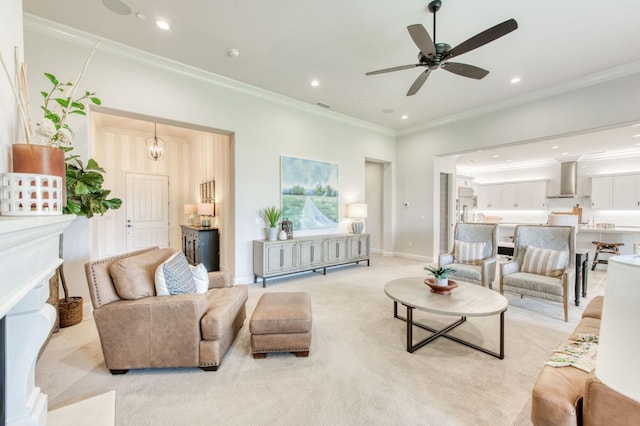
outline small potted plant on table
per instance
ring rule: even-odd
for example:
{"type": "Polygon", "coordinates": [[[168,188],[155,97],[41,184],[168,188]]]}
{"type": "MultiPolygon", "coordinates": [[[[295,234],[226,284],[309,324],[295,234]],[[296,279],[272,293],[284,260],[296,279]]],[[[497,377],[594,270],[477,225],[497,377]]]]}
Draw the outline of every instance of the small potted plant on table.
{"type": "Polygon", "coordinates": [[[277,208],[274,204],[274,206],[267,207],[261,210],[261,215],[264,221],[267,226],[267,236],[268,240],[273,241],[277,240],[278,230],[278,224],[282,217],[283,213],[282,209],[277,208]]]}
{"type": "Polygon", "coordinates": [[[432,273],[434,277],[435,284],[439,286],[449,286],[448,278],[448,274],[456,272],[453,268],[445,267],[433,267],[427,266],[423,268],[432,273]]]}

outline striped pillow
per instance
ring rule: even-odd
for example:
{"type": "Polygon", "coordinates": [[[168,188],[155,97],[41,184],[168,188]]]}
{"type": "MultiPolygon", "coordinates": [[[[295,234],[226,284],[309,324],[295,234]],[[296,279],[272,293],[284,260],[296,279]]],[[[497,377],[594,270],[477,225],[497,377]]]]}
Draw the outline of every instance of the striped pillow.
{"type": "Polygon", "coordinates": [[[558,251],[549,249],[545,249],[529,246],[526,249],[521,269],[521,272],[525,272],[555,277],[561,276],[568,262],[569,254],[567,251],[558,251]]]}
{"type": "Polygon", "coordinates": [[[456,262],[463,263],[468,263],[472,264],[484,259],[484,253],[486,242],[480,242],[474,243],[466,242],[455,240],[455,253],[454,257],[456,262]]]}

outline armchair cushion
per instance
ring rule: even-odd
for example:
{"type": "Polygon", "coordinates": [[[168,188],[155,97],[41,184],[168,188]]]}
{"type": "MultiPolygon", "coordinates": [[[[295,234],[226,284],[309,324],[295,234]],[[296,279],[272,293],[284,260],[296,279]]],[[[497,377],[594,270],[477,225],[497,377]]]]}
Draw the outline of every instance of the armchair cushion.
{"type": "Polygon", "coordinates": [[[569,253],[566,251],[560,251],[540,248],[532,246],[527,246],[522,264],[521,271],[536,274],[557,277],[562,275],[568,263],[568,257],[569,253]]]}
{"type": "Polygon", "coordinates": [[[174,295],[181,294],[192,294],[196,293],[197,287],[191,270],[187,262],[186,258],[182,252],[177,252],[158,266],[155,272],[155,288],[158,296],[174,295]]]}
{"type": "Polygon", "coordinates": [[[527,294],[532,296],[541,297],[550,300],[562,301],[563,293],[563,281],[557,277],[553,277],[531,273],[523,272],[516,272],[511,274],[503,276],[503,280],[504,286],[512,290],[518,289],[523,294],[527,294]]]}
{"type": "Polygon", "coordinates": [[[467,282],[482,282],[482,272],[480,267],[476,265],[472,265],[464,263],[454,263],[449,266],[454,268],[456,272],[451,274],[450,276],[467,282]]]}
{"type": "Polygon", "coordinates": [[[460,263],[464,263],[477,264],[477,262],[485,258],[484,253],[486,242],[467,242],[455,240],[455,246],[454,253],[455,261],[460,263]]]}
{"type": "Polygon", "coordinates": [[[166,249],[152,250],[141,254],[124,258],[111,264],[109,270],[112,279],[117,293],[122,299],[134,300],[148,297],[155,296],[155,288],[154,275],[158,265],[171,256],[174,252],[173,249],[166,249]]]}

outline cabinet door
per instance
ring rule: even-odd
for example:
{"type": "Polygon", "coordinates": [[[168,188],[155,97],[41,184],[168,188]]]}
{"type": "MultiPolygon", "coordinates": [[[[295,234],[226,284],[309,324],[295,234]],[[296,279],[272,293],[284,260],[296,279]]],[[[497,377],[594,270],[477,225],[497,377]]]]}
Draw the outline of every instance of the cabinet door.
{"type": "Polygon", "coordinates": [[[517,184],[501,184],[502,201],[501,205],[503,209],[515,209],[517,206],[516,192],[517,184]]]}
{"type": "Polygon", "coordinates": [[[591,196],[592,208],[597,209],[610,209],[613,207],[612,196],[613,177],[593,177],[591,182],[592,188],[591,196]]]}
{"type": "Polygon", "coordinates": [[[298,241],[298,267],[305,268],[310,266],[321,265],[324,263],[324,253],[322,240],[311,240],[307,241],[298,241]]]}
{"type": "Polygon", "coordinates": [[[369,255],[369,239],[368,235],[363,235],[356,237],[349,237],[349,259],[356,259],[367,258],[369,255]]]}
{"type": "Polygon", "coordinates": [[[532,207],[531,197],[532,191],[531,183],[520,183],[516,185],[516,199],[515,208],[521,210],[530,210],[532,207]]]}
{"type": "Polygon", "coordinates": [[[266,274],[288,271],[296,269],[295,262],[295,243],[282,243],[278,244],[270,244],[266,246],[266,257],[265,262],[266,266],[265,271],[266,274]]]}
{"type": "Polygon", "coordinates": [[[543,182],[533,182],[530,184],[531,190],[531,198],[530,209],[538,210],[547,208],[547,199],[546,201],[547,193],[547,183],[542,181],[543,182]]]}
{"type": "Polygon", "coordinates": [[[478,187],[478,209],[480,210],[503,209],[503,200],[502,187],[505,185],[497,184],[491,184],[489,185],[483,185],[478,187]]]}
{"type": "Polygon", "coordinates": [[[326,255],[327,263],[333,263],[345,261],[347,258],[347,243],[346,238],[335,238],[326,240],[326,255]]]}
{"type": "Polygon", "coordinates": [[[639,177],[634,175],[628,176],[617,176],[613,177],[613,209],[636,210],[640,208],[640,199],[638,196],[638,183],[639,177]]]}

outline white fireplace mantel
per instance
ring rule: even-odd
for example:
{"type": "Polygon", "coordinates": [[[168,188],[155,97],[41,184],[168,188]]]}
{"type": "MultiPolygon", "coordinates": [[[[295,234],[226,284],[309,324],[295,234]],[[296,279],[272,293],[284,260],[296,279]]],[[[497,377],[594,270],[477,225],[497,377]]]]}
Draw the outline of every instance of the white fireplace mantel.
{"type": "Polygon", "coordinates": [[[6,330],[5,416],[7,425],[46,425],[47,407],[47,398],[35,384],[35,365],[38,354],[48,335],[55,320],[55,309],[45,303],[49,295],[48,281],[62,261],[59,257],[59,236],[75,218],[74,214],[54,216],[22,217],[0,217],[0,318],[5,318],[6,330]]]}

